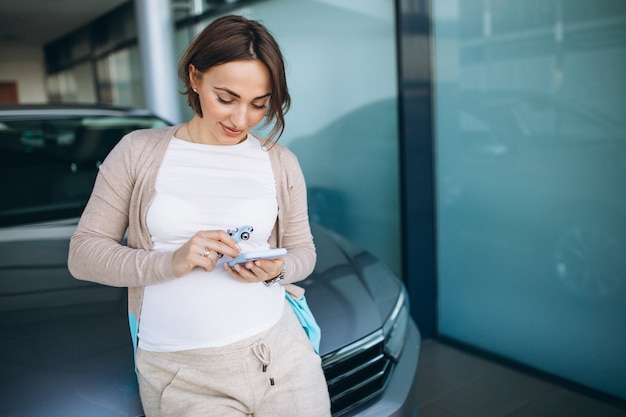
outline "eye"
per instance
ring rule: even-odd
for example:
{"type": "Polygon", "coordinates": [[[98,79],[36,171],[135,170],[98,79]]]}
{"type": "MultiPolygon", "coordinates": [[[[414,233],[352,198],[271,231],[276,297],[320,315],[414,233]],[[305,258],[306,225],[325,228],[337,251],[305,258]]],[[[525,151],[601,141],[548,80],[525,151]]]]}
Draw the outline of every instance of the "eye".
{"type": "Polygon", "coordinates": [[[228,100],[221,97],[222,96],[217,96],[217,101],[223,104],[230,104],[234,101],[231,100],[228,100]]]}
{"type": "Polygon", "coordinates": [[[267,106],[266,104],[262,104],[260,105],[252,103],[252,107],[255,109],[259,110],[263,110],[267,108],[267,106]]]}

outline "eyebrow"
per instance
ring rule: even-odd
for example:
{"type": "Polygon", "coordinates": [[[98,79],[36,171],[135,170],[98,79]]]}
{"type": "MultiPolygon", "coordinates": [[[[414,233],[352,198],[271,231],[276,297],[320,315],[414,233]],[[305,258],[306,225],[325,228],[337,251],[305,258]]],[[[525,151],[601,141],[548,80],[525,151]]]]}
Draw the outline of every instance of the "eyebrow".
{"type": "MultiPolygon", "coordinates": [[[[225,87],[214,87],[214,89],[218,90],[223,91],[239,99],[242,97],[240,95],[225,87]]],[[[271,96],[271,92],[269,92],[265,94],[257,97],[252,100],[253,101],[271,96]]]]}

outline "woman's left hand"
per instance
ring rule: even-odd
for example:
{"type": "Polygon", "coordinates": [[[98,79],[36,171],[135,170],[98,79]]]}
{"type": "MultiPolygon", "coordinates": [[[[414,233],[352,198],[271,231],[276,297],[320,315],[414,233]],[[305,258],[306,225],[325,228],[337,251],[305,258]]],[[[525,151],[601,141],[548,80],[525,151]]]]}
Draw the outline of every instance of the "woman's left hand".
{"type": "Polygon", "coordinates": [[[282,270],[282,265],[284,261],[283,257],[270,260],[264,259],[250,261],[240,264],[236,264],[233,268],[227,263],[224,264],[227,272],[231,277],[241,282],[252,283],[268,281],[273,279],[279,276],[282,270]]]}

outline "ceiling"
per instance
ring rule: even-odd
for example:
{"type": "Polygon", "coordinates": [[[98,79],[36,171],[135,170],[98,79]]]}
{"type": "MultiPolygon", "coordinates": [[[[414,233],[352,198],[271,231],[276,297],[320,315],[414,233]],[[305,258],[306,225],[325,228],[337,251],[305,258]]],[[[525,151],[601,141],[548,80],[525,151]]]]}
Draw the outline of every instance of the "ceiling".
{"type": "Polygon", "coordinates": [[[113,9],[130,0],[0,0],[0,42],[29,46],[41,46],[70,32],[113,9]]]}

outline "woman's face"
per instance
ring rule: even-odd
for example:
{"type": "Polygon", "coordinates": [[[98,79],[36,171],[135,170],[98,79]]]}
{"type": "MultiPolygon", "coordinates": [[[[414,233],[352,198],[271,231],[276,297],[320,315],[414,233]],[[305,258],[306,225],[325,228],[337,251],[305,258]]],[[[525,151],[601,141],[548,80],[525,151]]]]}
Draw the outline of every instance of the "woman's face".
{"type": "Polygon", "coordinates": [[[202,138],[193,138],[197,141],[217,145],[233,145],[245,140],[249,131],[264,118],[270,99],[270,77],[268,68],[260,60],[244,60],[230,62],[212,67],[202,75],[190,64],[190,77],[192,87],[196,89],[200,101],[203,117],[198,119],[201,123],[200,134],[202,138]]]}

